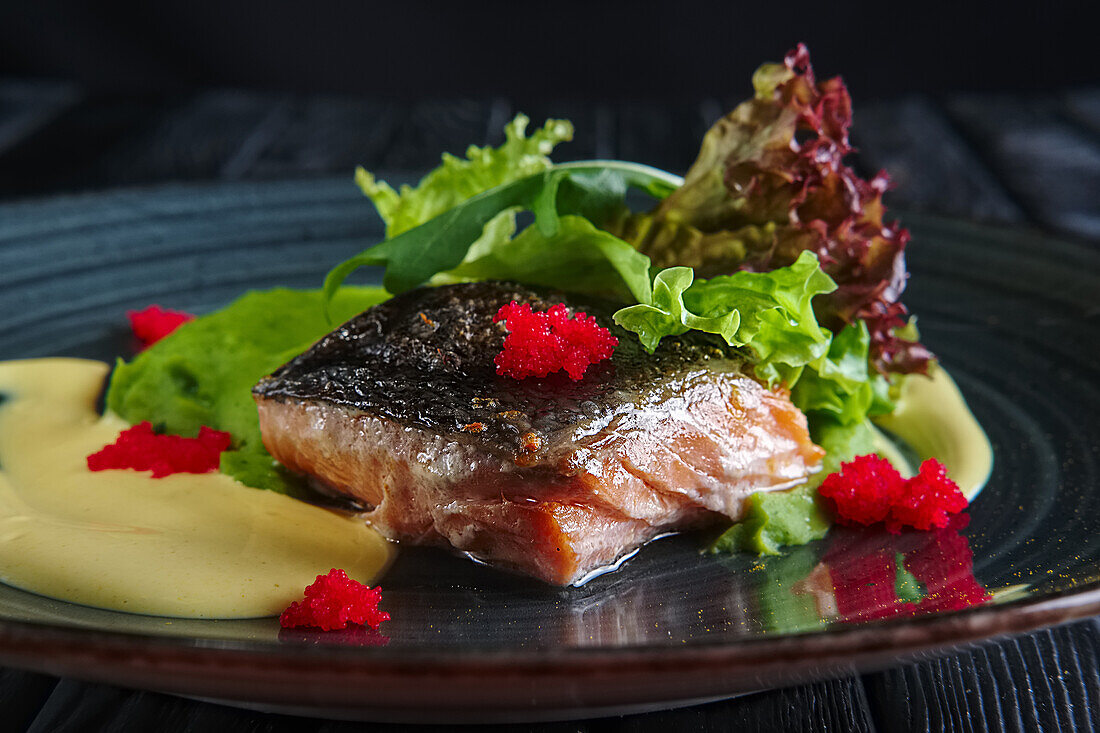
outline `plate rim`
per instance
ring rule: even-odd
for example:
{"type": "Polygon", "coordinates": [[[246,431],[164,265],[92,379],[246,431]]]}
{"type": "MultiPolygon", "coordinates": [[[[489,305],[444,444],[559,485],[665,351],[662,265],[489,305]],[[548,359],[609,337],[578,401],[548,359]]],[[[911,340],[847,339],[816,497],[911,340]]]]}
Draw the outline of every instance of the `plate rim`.
{"type": "Polygon", "coordinates": [[[0,620],[0,664],[56,675],[270,710],[308,712],[325,717],[411,722],[450,721],[482,722],[529,721],[619,714],[720,699],[771,687],[884,668],[928,654],[939,654],[1100,614],[1100,580],[1074,589],[1010,602],[912,618],[886,620],[806,633],[678,646],[568,647],[563,650],[531,649],[525,653],[396,649],[273,642],[206,640],[190,637],[168,637],[22,621],[0,620]]]}
{"type": "MultiPolygon", "coordinates": [[[[718,698],[767,686],[825,676],[850,664],[853,670],[892,665],[928,650],[943,653],[964,644],[989,641],[1100,614],[1100,579],[1069,589],[995,605],[919,617],[876,621],[845,628],[733,640],[693,639],[684,644],[517,650],[460,648],[389,649],[386,647],[309,646],[275,641],[156,636],[139,632],[0,618],[0,664],[138,688],[217,698],[219,677],[179,677],[179,669],[208,670],[229,665],[235,670],[270,663],[268,673],[285,675],[277,691],[237,687],[233,702],[285,703],[296,698],[317,714],[316,705],[333,699],[313,685],[295,697],[289,680],[305,662],[326,680],[350,672],[376,684],[397,673],[407,683],[475,673],[511,679],[526,673],[530,680],[560,679],[568,674],[591,677],[601,670],[621,676],[625,660],[646,667],[651,676],[658,669],[682,672],[699,686],[690,690],[682,681],[661,707],[699,695],[701,689],[717,691],[718,698]],[[775,668],[796,658],[808,662],[801,678],[797,669],[780,673],[775,668]],[[749,683],[766,677],[765,685],[749,683]]],[[[0,213],[47,206],[91,207],[104,198],[121,195],[177,197],[204,191],[212,195],[243,189],[257,192],[317,191],[339,179],[306,178],[279,181],[181,184],[181,182],[22,200],[0,204],[0,213]]],[[[923,229],[947,229],[1022,245],[1024,239],[1041,238],[1081,262],[1100,261],[1100,253],[1089,240],[1033,227],[985,222],[893,207],[892,215],[923,229]]],[[[574,710],[599,710],[608,690],[616,691],[619,704],[637,705],[642,695],[652,691],[644,686],[633,697],[623,684],[561,690],[556,704],[548,693],[530,705],[517,697],[501,708],[508,719],[561,703],[560,695],[574,694],[574,710]]],[[[334,688],[354,710],[376,713],[380,719],[407,719],[415,703],[379,702],[378,691],[349,696],[346,688],[334,688]]],[[[484,705],[484,698],[449,696],[450,709],[461,713],[484,705]]]]}

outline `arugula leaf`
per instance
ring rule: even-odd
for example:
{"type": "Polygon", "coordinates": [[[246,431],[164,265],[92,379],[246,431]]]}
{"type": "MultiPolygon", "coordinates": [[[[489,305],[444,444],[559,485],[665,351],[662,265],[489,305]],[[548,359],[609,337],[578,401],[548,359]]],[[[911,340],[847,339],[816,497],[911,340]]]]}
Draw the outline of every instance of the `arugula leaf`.
{"type": "Polygon", "coordinates": [[[505,142],[498,148],[471,146],[467,149],[465,159],[444,153],[441,165],[428,174],[414,187],[403,185],[398,193],[389,184],[376,180],[373,175],[361,167],[356,168],[355,180],[364,194],[370,198],[386,224],[386,237],[391,238],[425,223],[470,198],[489,189],[550,169],[553,165],[548,156],[556,144],[573,139],[573,126],[569,121],[550,119],[528,138],[525,134],[529,118],[520,113],[505,128],[505,142]]]}
{"type": "Polygon", "coordinates": [[[560,226],[559,216],[583,215],[599,226],[598,213],[616,211],[623,206],[626,189],[631,186],[656,195],[668,194],[680,180],[675,176],[646,166],[616,161],[594,161],[564,165],[487,190],[461,202],[437,216],[341,263],[327,274],[323,291],[326,304],[349,275],[361,266],[376,265],[386,267],[383,283],[389,292],[398,293],[414,288],[438,273],[456,268],[463,262],[489,222],[506,210],[536,210],[538,227],[546,238],[556,236],[560,226]]]}
{"type": "Polygon", "coordinates": [[[707,280],[694,281],[692,268],[676,267],[661,271],[654,279],[652,301],[620,309],[613,318],[619,325],[636,333],[647,350],[653,351],[662,337],[682,334],[692,329],[720,335],[730,346],[746,346],[756,359],[758,375],[772,383],[783,380],[793,383],[802,367],[821,358],[829,349],[830,335],[816,323],[811,305],[812,298],[818,294],[831,292],[836,285],[821,270],[814,254],[805,251],[792,266],[765,273],[740,272],[707,280]]]}

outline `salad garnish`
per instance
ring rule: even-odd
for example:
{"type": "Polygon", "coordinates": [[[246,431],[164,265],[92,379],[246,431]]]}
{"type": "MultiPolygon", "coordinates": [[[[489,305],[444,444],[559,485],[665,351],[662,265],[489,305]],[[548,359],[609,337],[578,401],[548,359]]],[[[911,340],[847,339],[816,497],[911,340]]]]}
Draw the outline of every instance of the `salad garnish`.
{"type": "Polygon", "coordinates": [[[871,363],[882,373],[924,372],[932,355],[903,329],[908,312],[899,300],[907,277],[903,254],[910,234],[896,223],[886,221],[882,198],[890,183],[884,171],[865,181],[843,160],[853,149],[848,138],[852,119],[851,99],[840,76],[817,82],[806,47],[800,44],[779,64],[763,64],[753,76],[754,95],[717,122],[705,135],[698,158],[685,175],[684,183],[649,213],[623,217],[612,229],[661,266],[687,265],[703,277],[738,270],[767,271],[792,264],[805,250],[816,253],[824,271],[838,284],[834,291],[815,300],[815,310],[822,325],[837,333],[847,324],[863,322],[869,331],[871,363]]]}
{"type": "MultiPolygon", "coordinates": [[[[386,239],[331,269],[320,292],[295,295],[318,308],[295,320],[294,336],[267,337],[227,316],[246,301],[207,318],[223,320],[207,330],[204,318],[166,339],[162,345],[115,371],[107,403],[126,419],[152,419],[172,406],[146,403],[137,384],[157,373],[177,385],[167,391],[188,406],[169,431],[194,431],[200,423],[233,432],[234,450],[225,454],[222,470],[251,485],[293,492],[293,478],[281,473],[262,446],[247,389],[224,401],[230,382],[252,382],[307,347],[349,313],[348,302],[377,303],[387,294],[345,287],[346,278],[363,266],[384,267],[383,284],[390,294],[421,286],[498,279],[619,301],[613,320],[653,353],[665,339],[696,331],[740,351],[758,380],[789,395],[808,420],[812,439],[828,453],[822,471],[808,484],[787,492],[759,492],[746,499],[744,518],[715,542],[714,549],[770,553],[823,536],[838,509],[819,493],[820,482],[854,459],[875,452],[879,436],[869,419],[892,412],[903,380],[929,370],[934,357],[924,348],[900,298],[906,279],[904,253],[909,233],[884,217],[885,173],[864,181],[843,159],[850,153],[851,101],[840,77],[818,82],[801,44],[779,64],[764,64],[753,76],[754,96],[713,125],[685,178],[636,163],[603,160],[554,165],[549,156],[555,146],[572,138],[572,124],[554,119],[527,135],[528,119],[521,114],[505,127],[505,142],[497,148],[471,146],[464,157],[448,156],[416,186],[391,187],[360,167],[355,179],[386,224],[386,239]],[[207,374],[173,360],[172,353],[199,351],[202,339],[216,339],[233,354],[246,347],[247,364],[207,374]],[[626,205],[630,188],[651,198],[649,210],[634,211],[626,205]]],[[[544,360],[553,349],[518,351],[519,322],[529,314],[504,313],[511,335],[496,363],[502,373],[521,378],[563,369],[578,379],[609,343],[544,360]]],[[[917,500],[909,524],[927,522],[917,500]]],[[[937,488],[919,495],[949,496],[937,488]]]]}

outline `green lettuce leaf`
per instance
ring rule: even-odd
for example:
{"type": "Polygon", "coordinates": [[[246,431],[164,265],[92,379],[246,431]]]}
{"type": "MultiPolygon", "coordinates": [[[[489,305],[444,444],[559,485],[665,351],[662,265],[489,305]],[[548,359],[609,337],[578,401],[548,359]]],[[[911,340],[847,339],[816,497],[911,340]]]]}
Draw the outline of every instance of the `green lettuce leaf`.
{"type": "Polygon", "coordinates": [[[371,265],[386,267],[383,283],[389,292],[398,293],[414,288],[435,275],[456,268],[465,261],[472,250],[483,254],[503,241],[478,242],[486,227],[504,212],[528,210],[536,214],[536,226],[547,241],[557,237],[561,228],[561,217],[572,215],[584,216],[598,226],[600,217],[622,208],[627,187],[634,187],[657,197],[668,194],[679,181],[675,176],[646,166],[615,161],[596,161],[562,165],[479,193],[421,224],[399,234],[339,264],[327,274],[323,291],[326,302],[330,300],[347,277],[358,268],[371,265]]]}
{"type": "Polygon", "coordinates": [[[754,96],[717,121],[705,135],[697,159],[685,175],[685,183],[650,212],[613,220],[609,230],[635,245],[659,267],[690,266],[703,278],[743,269],[765,271],[791,264],[804,251],[816,252],[837,288],[814,303],[820,324],[836,332],[856,320],[866,323],[870,337],[870,357],[877,371],[898,374],[925,371],[932,356],[918,341],[899,337],[907,312],[900,299],[906,283],[904,253],[910,234],[886,217],[883,195],[889,187],[885,172],[866,180],[844,161],[853,150],[848,139],[853,105],[841,78],[817,80],[804,45],[790,51],[782,64],[765,64],[753,75],[754,96]]]}
{"type": "Polygon", "coordinates": [[[868,350],[870,341],[866,327],[861,321],[843,328],[831,341],[828,352],[803,373],[791,393],[792,402],[804,412],[826,412],[843,424],[851,424],[862,421],[866,416],[873,398],[873,390],[869,378],[868,350]]]}
{"type": "MultiPolygon", "coordinates": [[[[332,329],[322,315],[320,291],[274,290],[249,292],[222,309],[190,321],[128,362],[119,361],[111,376],[106,399],[108,409],[129,422],[150,421],[158,431],[193,437],[202,425],[229,432],[233,438],[232,449],[222,454],[220,470],[249,486],[296,495],[303,494],[302,481],[279,466],[263,447],[256,408],[250,389],[260,379],[306,349],[332,329]]],[[[388,294],[378,288],[344,288],[331,305],[333,314],[344,320],[386,299],[388,294]]]]}
{"type": "Polygon", "coordinates": [[[530,226],[514,239],[471,247],[470,254],[458,267],[436,276],[432,282],[437,284],[491,279],[516,281],[538,286],[553,287],[579,293],[608,294],[624,300],[648,301],[651,297],[650,264],[649,259],[618,238],[595,227],[588,219],[570,214],[559,218],[557,234],[547,237],[538,226],[530,226]]]}
{"type": "Polygon", "coordinates": [[[821,270],[813,253],[805,252],[791,266],[766,273],[737,272],[731,275],[695,281],[691,268],[676,267],[663,270],[654,278],[652,301],[624,308],[615,314],[615,322],[636,333],[644,346],[652,352],[662,337],[682,334],[692,329],[717,334],[730,345],[747,347],[755,358],[758,375],[772,383],[782,380],[790,384],[796,381],[801,368],[825,355],[830,345],[830,333],[818,326],[810,303],[815,295],[831,292],[835,286],[821,270]]]}
{"type": "Polygon", "coordinates": [[[683,334],[693,329],[717,334],[732,345],[744,345],[737,337],[740,324],[740,311],[734,306],[715,316],[698,315],[690,311],[684,301],[685,292],[693,285],[694,273],[690,267],[673,267],[661,271],[654,277],[651,300],[621,309],[615,313],[614,320],[621,326],[636,333],[644,347],[650,352],[654,351],[661,338],[683,334]]]}
{"type": "Polygon", "coordinates": [[[463,159],[444,152],[441,165],[424,177],[415,187],[402,185],[399,192],[361,167],[356,168],[355,180],[364,194],[370,198],[386,224],[387,240],[420,225],[480,193],[551,168],[552,163],[548,156],[557,144],[572,139],[573,127],[569,121],[551,119],[529,137],[525,134],[529,119],[521,113],[505,126],[505,142],[498,148],[469,146],[463,159]]]}
{"type": "Polygon", "coordinates": [[[845,426],[862,422],[870,415],[893,411],[894,404],[890,397],[890,385],[884,377],[870,368],[869,357],[871,340],[866,325],[860,320],[841,329],[832,339],[827,353],[806,368],[792,390],[791,397],[795,405],[805,413],[826,413],[845,426]]]}

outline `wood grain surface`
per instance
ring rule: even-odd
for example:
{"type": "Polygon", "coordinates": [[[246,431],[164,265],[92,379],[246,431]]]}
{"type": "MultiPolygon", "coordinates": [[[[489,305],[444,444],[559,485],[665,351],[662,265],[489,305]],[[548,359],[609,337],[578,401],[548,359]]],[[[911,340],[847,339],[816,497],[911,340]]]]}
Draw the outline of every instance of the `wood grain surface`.
{"type": "MultiPolygon", "coordinates": [[[[440,100],[401,104],[383,100],[212,90],[186,94],[133,96],[93,94],[66,84],[0,78],[0,200],[175,181],[268,180],[349,174],[356,163],[384,171],[422,171],[434,165],[440,152],[500,141],[502,125],[521,107],[539,124],[546,116],[569,117],[577,126],[576,140],[560,149],[562,158],[626,158],[681,172],[692,162],[698,138],[731,100],[710,99],[675,107],[646,101],[611,106],[549,99],[520,105],[508,99],[440,100]]],[[[872,674],[771,691],[697,707],[635,716],[569,723],[496,727],[503,731],[823,731],[854,730],[945,731],[1094,730],[1100,723],[1100,622],[1096,619],[971,648],[872,674]]],[[[910,97],[856,108],[857,164],[865,173],[887,168],[897,186],[887,201],[899,207],[992,222],[1035,226],[1088,240],[1100,240],[1100,89],[1078,89],[1038,96],[910,97]]],[[[7,669],[0,670],[0,731],[156,730],[161,732],[222,730],[291,731],[413,730],[410,726],[345,723],[269,714],[7,669]]]]}

